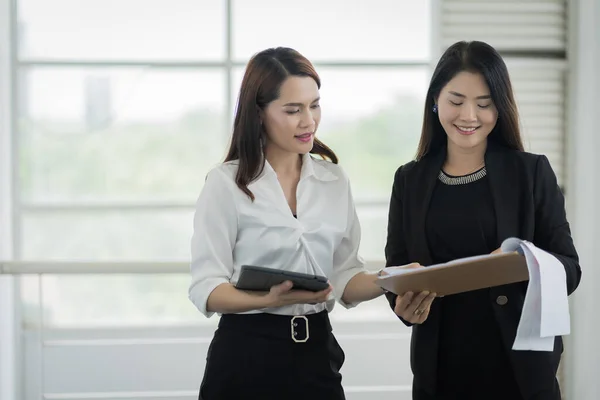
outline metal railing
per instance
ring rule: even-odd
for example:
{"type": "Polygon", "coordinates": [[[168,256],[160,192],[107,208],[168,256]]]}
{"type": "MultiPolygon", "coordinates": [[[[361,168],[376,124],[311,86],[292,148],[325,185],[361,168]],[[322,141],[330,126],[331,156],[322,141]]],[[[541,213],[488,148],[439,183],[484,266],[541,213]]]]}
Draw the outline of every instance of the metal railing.
{"type": "Polygon", "coordinates": [[[189,273],[189,262],[155,262],[133,261],[0,261],[0,275],[54,274],[128,274],[189,273]]]}

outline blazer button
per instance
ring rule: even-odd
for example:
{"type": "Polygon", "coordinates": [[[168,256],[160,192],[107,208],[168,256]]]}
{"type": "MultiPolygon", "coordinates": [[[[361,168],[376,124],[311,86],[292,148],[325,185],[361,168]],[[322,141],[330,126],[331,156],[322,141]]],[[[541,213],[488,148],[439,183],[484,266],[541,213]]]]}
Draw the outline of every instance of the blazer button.
{"type": "Polygon", "coordinates": [[[497,297],[496,302],[497,304],[502,306],[507,304],[508,302],[508,298],[506,296],[502,295],[497,297]]]}

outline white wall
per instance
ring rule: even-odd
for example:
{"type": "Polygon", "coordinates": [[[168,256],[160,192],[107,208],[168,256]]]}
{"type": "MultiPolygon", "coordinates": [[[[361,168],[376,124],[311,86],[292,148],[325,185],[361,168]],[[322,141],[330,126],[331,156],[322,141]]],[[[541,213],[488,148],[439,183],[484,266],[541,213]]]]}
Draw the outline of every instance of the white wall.
{"type": "MultiPolygon", "coordinates": [[[[192,400],[196,398],[205,364],[205,356],[214,331],[212,326],[190,327],[103,329],[82,330],[78,329],[45,330],[40,338],[40,330],[28,330],[24,332],[26,380],[27,384],[21,400],[38,400],[46,396],[55,400],[83,400],[92,398],[106,400],[150,400],[192,400]]],[[[356,321],[332,320],[336,336],[346,353],[346,360],[343,370],[343,382],[348,400],[409,400],[411,396],[411,379],[408,349],[410,330],[400,326],[396,318],[390,315],[387,321],[356,321]]],[[[386,307],[384,298],[378,308],[386,307]]]]}
{"type": "Polygon", "coordinates": [[[581,285],[573,296],[571,303],[572,333],[567,339],[567,346],[565,359],[566,397],[570,400],[595,400],[600,398],[600,381],[597,376],[600,365],[600,343],[597,336],[600,331],[600,296],[597,289],[600,285],[600,272],[597,265],[600,258],[598,254],[600,234],[600,153],[600,136],[598,120],[600,101],[600,0],[571,0],[570,5],[571,20],[570,25],[570,104],[568,130],[568,161],[569,175],[567,191],[569,214],[573,228],[574,239],[580,255],[583,273],[581,285]]]}

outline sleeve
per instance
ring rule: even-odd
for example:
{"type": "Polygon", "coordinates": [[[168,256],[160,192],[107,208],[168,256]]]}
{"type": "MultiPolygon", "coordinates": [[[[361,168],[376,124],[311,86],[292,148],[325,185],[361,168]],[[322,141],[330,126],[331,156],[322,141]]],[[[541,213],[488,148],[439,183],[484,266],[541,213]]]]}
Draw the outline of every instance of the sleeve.
{"type": "Polygon", "coordinates": [[[333,276],[331,281],[336,299],[343,307],[348,308],[354,307],[360,303],[346,303],[342,301],[342,296],[349,281],[357,274],[361,272],[366,272],[364,260],[360,256],[358,252],[361,238],[361,229],[349,181],[348,182],[348,221],[344,237],[335,251],[333,257],[333,276]]]}
{"type": "MultiPolygon", "coordinates": [[[[395,174],[390,201],[388,218],[387,239],[385,249],[386,267],[405,265],[409,263],[404,234],[403,215],[403,205],[402,200],[403,186],[402,167],[399,167],[395,174]]],[[[397,295],[387,291],[385,295],[393,311],[397,295]]],[[[406,325],[411,326],[412,324],[406,321],[402,317],[397,317],[406,325]]]]}
{"type": "Polygon", "coordinates": [[[534,244],[540,248],[554,255],[564,266],[566,274],[567,291],[569,295],[574,292],[580,282],[582,273],[579,263],[579,258],[571,236],[570,226],[566,218],[565,203],[564,197],[558,185],[556,176],[546,156],[541,155],[538,159],[536,166],[534,189],[535,209],[535,221],[534,244]]]}
{"type": "Polygon", "coordinates": [[[236,242],[237,232],[237,211],[230,183],[226,175],[216,167],[208,174],[203,188],[197,200],[193,224],[193,233],[191,241],[191,282],[188,294],[189,298],[199,311],[207,317],[211,317],[215,313],[207,311],[207,301],[209,296],[215,288],[221,284],[229,282],[233,274],[233,249],[236,242]]]}

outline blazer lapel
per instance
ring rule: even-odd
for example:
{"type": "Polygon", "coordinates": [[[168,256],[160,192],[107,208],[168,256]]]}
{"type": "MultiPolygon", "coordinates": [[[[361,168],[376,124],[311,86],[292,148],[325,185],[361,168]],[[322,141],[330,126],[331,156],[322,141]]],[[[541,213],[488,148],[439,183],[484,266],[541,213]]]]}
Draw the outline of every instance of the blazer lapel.
{"type": "Polygon", "coordinates": [[[499,247],[506,238],[520,235],[519,228],[520,224],[519,217],[519,210],[520,210],[518,185],[520,184],[519,173],[519,169],[516,163],[516,158],[510,156],[510,150],[498,148],[497,145],[489,144],[485,156],[486,168],[496,216],[497,228],[497,246],[499,247]]]}
{"type": "Polygon", "coordinates": [[[435,185],[438,179],[438,176],[446,157],[446,147],[433,154],[426,156],[416,164],[413,179],[406,189],[411,193],[410,198],[412,203],[408,209],[416,210],[413,216],[414,220],[413,229],[413,244],[412,248],[414,252],[412,259],[423,265],[430,265],[433,263],[428,243],[426,232],[426,222],[427,214],[435,185]]]}

